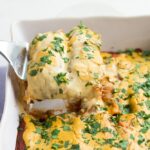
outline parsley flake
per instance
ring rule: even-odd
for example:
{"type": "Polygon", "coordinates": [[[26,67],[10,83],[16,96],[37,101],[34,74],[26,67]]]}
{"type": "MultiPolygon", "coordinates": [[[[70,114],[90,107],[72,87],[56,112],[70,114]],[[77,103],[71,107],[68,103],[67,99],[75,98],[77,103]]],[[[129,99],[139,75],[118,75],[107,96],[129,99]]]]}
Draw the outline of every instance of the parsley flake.
{"type": "Polygon", "coordinates": [[[31,70],[30,73],[31,76],[36,76],[38,72],[38,71],[34,69],[35,70],[31,70]]]}
{"type": "Polygon", "coordinates": [[[60,85],[64,83],[68,83],[68,80],[66,76],[66,73],[59,73],[55,76],[54,77],[54,78],[57,84],[60,85]]]}

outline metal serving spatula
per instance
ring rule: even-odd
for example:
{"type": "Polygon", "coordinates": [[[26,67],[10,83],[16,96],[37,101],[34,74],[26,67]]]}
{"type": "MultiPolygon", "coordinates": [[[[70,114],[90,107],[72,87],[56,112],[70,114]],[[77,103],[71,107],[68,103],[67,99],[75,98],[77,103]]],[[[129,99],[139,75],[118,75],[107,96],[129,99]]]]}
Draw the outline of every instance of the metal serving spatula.
{"type": "MultiPolygon", "coordinates": [[[[14,42],[10,42],[0,41],[0,53],[10,64],[14,70],[17,76],[22,80],[26,80],[26,76],[28,60],[28,49],[29,45],[28,43],[14,42]]],[[[63,110],[61,113],[66,111],[65,104],[64,100],[58,99],[53,101],[51,100],[36,101],[33,103],[29,104],[29,108],[31,112],[35,110],[43,111],[54,110],[63,110]]]]}
{"type": "Polygon", "coordinates": [[[10,64],[14,70],[16,74],[20,79],[25,80],[26,80],[26,74],[28,58],[28,45],[29,45],[28,43],[16,42],[10,42],[0,41],[0,53],[10,64]]]}

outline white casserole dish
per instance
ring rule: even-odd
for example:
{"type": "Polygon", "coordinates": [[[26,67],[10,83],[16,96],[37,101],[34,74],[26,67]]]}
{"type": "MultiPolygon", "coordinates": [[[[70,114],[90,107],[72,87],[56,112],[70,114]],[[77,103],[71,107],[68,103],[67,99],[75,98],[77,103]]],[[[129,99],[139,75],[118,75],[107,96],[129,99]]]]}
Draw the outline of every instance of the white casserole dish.
{"type": "MultiPolygon", "coordinates": [[[[150,50],[150,16],[145,17],[132,17],[128,18],[124,17],[102,17],[80,18],[68,18],[48,20],[28,21],[23,21],[13,24],[12,29],[12,41],[25,41],[30,42],[35,35],[40,32],[45,32],[51,30],[63,29],[68,32],[72,27],[78,24],[82,20],[90,28],[99,33],[101,33],[103,41],[103,50],[115,51],[116,50],[130,48],[141,48],[146,50],[150,50]]],[[[19,91],[16,79],[14,73],[9,66],[8,73],[6,79],[5,105],[0,126],[0,150],[11,150],[15,149],[16,139],[17,133],[17,129],[19,122],[19,112],[20,114],[19,106],[17,102],[17,94],[19,91]]]]}

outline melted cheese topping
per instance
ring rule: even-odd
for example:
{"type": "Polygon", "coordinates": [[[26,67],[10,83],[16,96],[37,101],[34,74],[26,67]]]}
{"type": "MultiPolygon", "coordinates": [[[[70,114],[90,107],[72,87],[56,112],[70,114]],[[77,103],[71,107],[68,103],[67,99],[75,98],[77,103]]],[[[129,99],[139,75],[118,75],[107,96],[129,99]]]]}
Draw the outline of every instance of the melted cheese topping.
{"type": "Polygon", "coordinates": [[[67,149],[84,150],[100,149],[104,150],[108,149],[112,150],[113,149],[130,149],[128,150],[137,149],[147,149],[149,146],[149,137],[150,131],[143,131],[143,127],[140,124],[144,121],[136,114],[130,114],[126,115],[126,114],[120,116],[119,120],[105,112],[99,114],[89,115],[85,117],[77,116],[73,114],[65,114],[61,116],[52,117],[48,118],[45,122],[41,122],[38,120],[36,120],[29,115],[24,117],[26,125],[26,129],[24,132],[23,136],[26,146],[29,150],[44,149],[42,150],[57,149],[63,150],[67,149]]]}
{"type": "MultiPolygon", "coordinates": [[[[24,115],[25,126],[25,130],[23,136],[27,149],[32,150],[48,150],[52,149],[57,150],[57,149],[64,150],[68,149],[75,150],[136,150],[144,150],[150,148],[150,71],[150,57],[149,53],[145,51],[141,52],[134,50],[129,49],[129,50],[117,54],[109,53],[101,53],[105,67],[105,76],[102,77],[99,82],[101,83],[101,88],[95,89],[96,98],[89,100],[84,99],[82,109],[80,113],[72,113],[55,116],[49,116],[45,121],[41,121],[36,119],[29,115],[24,115]]],[[[72,63],[72,72],[79,71],[79,73],[84,74],[82,69],[75,67],[78,62],[83,60],[75,60],[76,55],[80,55],[80,52],[73,52],[77,54],[70,55],[73,59],[72,63]]],[[[79,34],[73,32],[71,41],[79,34]]],[[[75,42],[71,47],[71,51],[73,51],[75,42]]],[[[83,62],[87,60],[84,59],[83,62]]],[[[89,76],[91,76],[90,71],[89,76]]]]}

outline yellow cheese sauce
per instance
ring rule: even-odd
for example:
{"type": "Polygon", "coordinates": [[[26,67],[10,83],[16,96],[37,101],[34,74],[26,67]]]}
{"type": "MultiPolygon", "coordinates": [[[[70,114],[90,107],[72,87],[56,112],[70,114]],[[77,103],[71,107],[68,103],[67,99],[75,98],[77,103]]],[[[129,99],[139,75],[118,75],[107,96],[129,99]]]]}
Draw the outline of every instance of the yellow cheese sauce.
{"type": "MultiPolygon", "coordinates": [[[[101,150],[146,150],[150,149],[150,54],[147,50],[142,52],[138,50],[133,49],[129,49],[125,52],[113,53],[101,52],[101,56],[103,60],[103,64],[105,65],[105,76],[99,79],[101,85],[98,89],[94,88],[96,97],[90,101],[85,99],[82,104],[82,109],[77,113],[68,113],[60,115],[54,116],[50,116],[44,120],[37,119],[32,116],[28,115],[24,115],[23,118],[25,122],[25,130],[23,134],[23,138],[26,146],[26,149],[31,150],[101,150]]],[[[73,37],[71,41],[75,40],[73,37]]],[[[87,86],[91,86],[90,84],[87,86]]]]}

